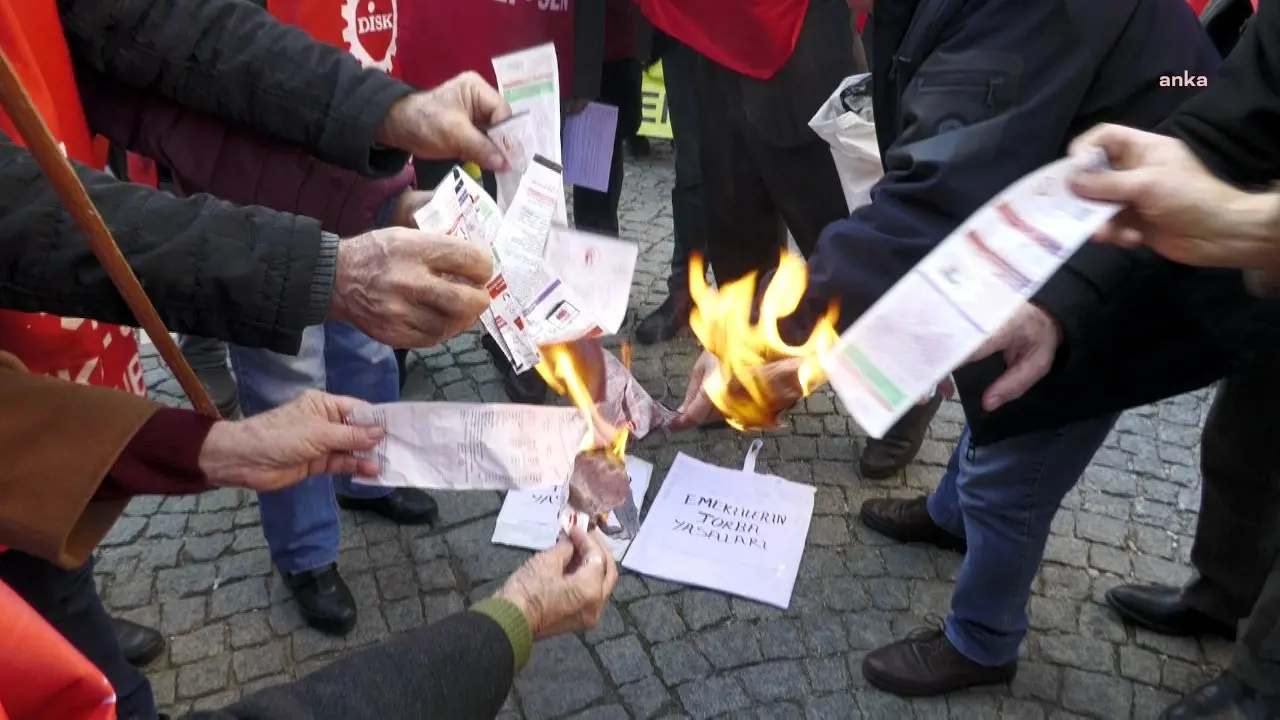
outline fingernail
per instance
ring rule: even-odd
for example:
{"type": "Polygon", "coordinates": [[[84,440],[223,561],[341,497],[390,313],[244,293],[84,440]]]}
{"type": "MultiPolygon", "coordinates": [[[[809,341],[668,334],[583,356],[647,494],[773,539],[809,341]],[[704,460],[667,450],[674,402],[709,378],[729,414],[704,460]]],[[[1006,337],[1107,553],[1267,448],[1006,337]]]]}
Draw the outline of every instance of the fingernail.
{"type": "Polygon", "coordinates": [[[988,411],[994,411],[1004,403],[1004,399],[998,395],[994,395],[989,397],[986,403],[988,411]]]}
{"type": "Polygon", "coordinates": [[[487,163],[493,170],[498,171],[504,170],[506,161],[505,156],[496,152],[489,155],[487,163]]]}

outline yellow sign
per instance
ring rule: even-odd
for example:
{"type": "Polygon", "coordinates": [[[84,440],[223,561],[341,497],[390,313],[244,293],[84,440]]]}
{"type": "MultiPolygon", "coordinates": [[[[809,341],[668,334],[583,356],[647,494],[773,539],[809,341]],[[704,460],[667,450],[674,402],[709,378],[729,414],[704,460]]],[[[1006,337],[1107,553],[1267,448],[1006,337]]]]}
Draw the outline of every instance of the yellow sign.
{"type": "Polygon", "coordinates": [[[669,116],[662,64],[658,62],[642,76],[641,111],[641,124],[636,135],[660,139],[672,139],[673,135],[669,116]]]}

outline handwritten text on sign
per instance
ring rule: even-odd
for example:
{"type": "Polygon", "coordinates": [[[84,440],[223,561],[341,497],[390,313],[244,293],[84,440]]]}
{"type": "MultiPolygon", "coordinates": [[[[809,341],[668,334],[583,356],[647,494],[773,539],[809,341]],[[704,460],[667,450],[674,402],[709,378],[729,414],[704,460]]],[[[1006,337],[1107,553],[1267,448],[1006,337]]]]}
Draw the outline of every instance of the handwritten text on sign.
{"type": "Polygon", "coordinates": [[[768,549],[767,541],[761,537],[761,525],[785,526],[787,519],[786,515],[751,509],[726,503],[721,500],[696,494],[686,494],[683,505],[697,515],[694,519],[688,520],[676,517],[673,530],[717,542],[733,545],[744,545],[751,548],[768,549]]]}

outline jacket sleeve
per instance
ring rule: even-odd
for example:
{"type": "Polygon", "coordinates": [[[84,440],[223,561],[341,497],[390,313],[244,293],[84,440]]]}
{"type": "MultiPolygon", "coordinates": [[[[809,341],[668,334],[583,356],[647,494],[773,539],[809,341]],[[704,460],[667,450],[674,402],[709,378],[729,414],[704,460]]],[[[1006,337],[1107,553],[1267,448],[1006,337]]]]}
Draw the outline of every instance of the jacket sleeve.
{"type": "Polygon", "coordinates": [[[394,176],[372,179],[315,158],[299,146],[289,145],[239,125],[228,123],[205,113],[185,109],[170,100],[116,83],[89,69],[82,72],[78,82],[91,129],[120,145],[169,167],[183,193],[204,192],[238,205],[256,205],[317,219],[324,230],[345,237],[371,230],[380,211],[413,183],[415,177],[408,163],[394,176]]]}
{"type": "Polygon", "coordinates": [[[1280,173],[1280,143],[1276,142],[1275,133],[1280,124],[1280,5],[1270,1],[1260,3],[1257,15],[1207,88],[1186,103],[1159,128],[1160,132],[1182,139],[1212,171],[1224,178],[1243,185],[1262,185],[1275,179],[1280,173]]]}
{"type": "Polygon", "coordinates": [[[208,113],[303,147],[322,160],[369,175],[384,176],[401,171],[409,155],[377,146],[376,136],[392,105],[413,90],[377,70],[362,68],[359,61],[343,50],[312,39],[303,31],[278,22],[262,9],[241,0],[113,0],[57,0],[63,27],[74,60],[123,84],[156,92],[187,108],[208,113]]]}
{"type": "MultiPolygon", "coordinates": [[[[288,354],[296,353],[305,327],[322,323],[327,318],[337,260],[337,236],[323,232],[315,220],[254,207],[238,208],[205,194],[182,199],[76,165],[77,173],[167,327],[173,331],[214,338],[288,354]]],[[[137,323],[32,156],[0,133],[0,307],[129,325],[137,323]]]]}
{"type": "Polygon", "coordinates": [[[408,633],[341,659],[297,681],[262,690],[222,710],[184,716],[184,720],[316,720],[332,718],[422,718],[458,720],[487,720],[496,717],[509,694],[519,663],[513,643],[503,622],[491,613],[470,611],[453,614],[423,629],[408,633]]]}
{"type": "MultiPolygon", "coordinates": [[[[954,229],[993,196],[1029,172],[1060,157],[1077,109],[1089,88],[1109,39],[1097,37],[1098,26],[1120,28],[1123,19],[1078,18],[1076,8],[1092,4],[1049,0],[1031,3],[1020,0],[992,0],[980,4],[925,60],[901,95],[903,126],[895,143],[884,154],[885,176],[871,191],[872,202],[824,229],[811,265],[812,291],[808,295],[807,316],[822,310],[828,296],[841,298],[841,325],[850,325],[954,229]]],[[[1051,280],[1039,300],[1063,323],[1103,291],[1095,276],[1118,274],[1129,262],[1119,250],[1102,246],[1087,248],[1051,280]]]]}
{"type": "Polygon", "coordinates": [[[70,568],[82,564],[122,513],[125,502],[91,502],[103,479],[144,423],[160,408],[155,403],[129,394],[26,373],[21,363],[11,355],[0,353],[0,406],[6,409],[0,417],[0,452],[7,459],[0,468],[0,543],[70,568]]]}

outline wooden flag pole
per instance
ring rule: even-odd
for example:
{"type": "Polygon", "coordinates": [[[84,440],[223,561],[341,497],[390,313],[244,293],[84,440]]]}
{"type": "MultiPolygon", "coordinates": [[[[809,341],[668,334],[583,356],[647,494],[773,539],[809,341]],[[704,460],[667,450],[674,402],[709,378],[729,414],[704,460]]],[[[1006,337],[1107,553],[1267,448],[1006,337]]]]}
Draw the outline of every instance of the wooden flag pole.
{"type": "Polygon", "coordinates": [[[72,216],[114,285],[142,327],[148,334],[197,411],[209,417],[218,418],[219,414],[209,395],[188,364],[154,308],[58,143],[36,109],[6,54],[0,48],[0,105],[12,120],[28,150],[32,154],[72,216]]]}

